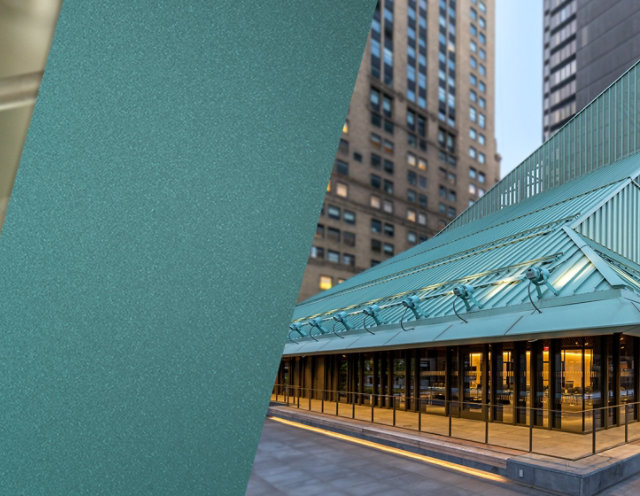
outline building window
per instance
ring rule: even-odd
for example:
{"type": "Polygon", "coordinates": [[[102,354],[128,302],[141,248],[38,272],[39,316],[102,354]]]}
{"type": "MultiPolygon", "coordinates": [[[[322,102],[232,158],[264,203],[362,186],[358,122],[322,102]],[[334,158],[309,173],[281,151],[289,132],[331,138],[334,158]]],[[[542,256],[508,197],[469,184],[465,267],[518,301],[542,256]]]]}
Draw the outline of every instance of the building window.
{"type": "Polygon", "coordinates": [[[330,262],[335,263],[339,263],[340,261],[340,253],[332,250],[328,250],[327,255],[327,260],[330,262]]]}
{"type": "Polygon", "coordinates": [[[351,246],[351,247],[355,246],[356,238],[355,239],[355,234],[352,232],[345,231],[342,233],[343,237],[343,243],[347,246],[351,246]]]}
{"type": "Polygon", "coordinates": [[[349,224],[355,224],[356,220],[356,217],[355,212],[346,210],[344,210],[343,215],[343,221],[349,224]]]}
{"type": "Polygon", "coordinates": [[[449,207],[448,210],[448,215],[450,218],[454,218],[456,215],[456,209],[452,207],[449,207]]]}
{"type": "Polygon", "coordinates": [[[407,109],[407,127],[412,130],[415,130],[415,113],[411,110],[407,109]]]}
{"type": "Polygon", "coordinates": [[[381,233],[382,231],[382,223],[380,220],[372,218],[371,221],[371,231],[375,233],[381,233]]]}
{"type": "Polygon", "coordinates": [[[421,188],[426,189],[427,187],[427,179],[425,176],[419,175],[418,178],[418,186],[421,188]]]}
{"type": "Polygon", "coordinates": [[[341,214],[340,208],[332,205],[329,205],[327,209],[327,214],[329,218],[340,220],[341,214]]]}
{"type": "Polygon", "coordinates": [[[411,153],[408,153],[407,156],[407,162],[409,166],[415,166],[417,162],[416,156],[411,153]]]}
{"type": "Polygon", "coordinates": [[[349,166],[347,162],[338,159],[336,162],[335,166],[336,168],[336,172],[343,175],[348,175],[349,171],[349,166]]]}
{"type": "Polygon", "coordinates": [[[407,236],[407,241],[411,244],[415,244],[417,241],[417,237],[416,233],[412,231],[408,231],[407,236]]]}
{"type": "Polygon", "coordinates": [[[406,215],[406,219],[411,222],[416,222],[416,211],[412,209],[407,209],[406,215]]]}
{"type": "Polygon", "coordinates": [[[370,198],[370,205],[371,207],[376,209],[380,209],[381,203],[381,198],[375,195],[371,195],[370,198]]]}
{"type": "Polygon", "coordinates": [[[477,100],[477,95],[475,91],[474,90],[470,90],[470,99],[472,102],[476,102],[477,100]]]}
{"type": "Polygon", "coordinates": [[[330,240],[338,242],[340,241],[340,230],[336,228],[330,227],[328,227],[327,232],[327,236],[330,240]]]}
{"type": "Polygon", "coordinates": [[[380,262],[380,261],[372,259],[371,262],[371,267],[373,267],[379,264],[380,262]]]}
{"type": "Polygon", "coordinates": [[[415,203],[417,198],[416,192],[414,190],[410,189],[408,189],[407,192],[407,201],[413,203],[415,203]]]}
{"type": "Polygon", "coordinates": [[[371,239],[371,251],[376,252],[381,252],[382,246],[382,242],[376,239],[371,239]]]}
{"type": "Polygon", "coordinates": [[[324,249],[321,247],[312,246],[311,251],[311,258],[318,259],[320,259],[324,258],[324,249]]]}
{"type": "Polygon", "coordinates": [[[469,185],[469,193],[473,195],[474,195],[478,192],[477,191],[475,184],[471,183],[469,185]]]}
{"type": "Polygon", "coordinates": [[[480,113],[478,113],[478,125],[482,128],[484,129],[485,127],[485,118],[484,114],[480,113]]]}
{"type": "Polygon", "coordinates": [[[478,178],[479,182],[484,184],[486,179],[486,177],[484,173],[480,172],[478,175],[478,178]]]}
{"type": "Polygon", "coordinates": [[[349,130],[349,123],[348,118],[343,125],[343,131],[341,131],[345,134],[348,134],[349,130]]]}
{"type": "Polygon", "coordinates": [[[474,159],[476,158],[477,154],[477,152],[475,148],[474,147],[470,147],[469,150],[469,156],[474,159]]]}
{"type": "Polygon", "coordinates": [[[477,84],[477,78],[474,74],[470,74],[470,83],[472,86],[476,86],[477,84]]]}
{"type": "Polygon", "coordinates": [[[478,137],[478,141],[481,145],[485,145],[485,136],[483,134],[479,134],[478,137]]]}
{"type": "Polygon", "coordinates": [[[343,253],[343,264],[346,265],[353,267],[355,266],[355,256],[351,254],[349,254],[343,253]]]}
{"type": "Polygon", "coordinates": [[[394,235],[394,226],[391,224],[385,223],[384,226],[384,233],[386,236],[393,237],[394,235]]]}
{"type": "Polygon", "coordinates": [[[371,174],[370,177],[370,182],[371,186],[377,189],[381,187],[382,182],[381,177],[375,174],[371,174]]]}
{"type": "Polygon", "coordinates": [[[469,109],[469,117],[472,122],[476,122],[476,110],[474,107],[470,106],[469,109]]]}
{"type": "Polygon", "coordinates": [[[370,88],[370,104],[373,109],[377,111],[381,110],[380,109],[380,92],[376,89],[374,88],[370,88]]]}
{"type": "Polygon", "coordinates": [[[439,213],[442,214],[446,214],[447,208],[447,206],[445,204],[441,203],[439,203],[439,213]]]}
{"type": "Polygon", "coordinates": [[[389,194],[393,194],[393,182],[389,180],[385,179],[384,182],[383,188],[385,193],[389,194]]]}
{"type": "Polygon", "coordinates": [[[371,112],[370,117],[370,123],[374,126],[380,128],[382,125],[382,119],[380,115],[374,112],[371,112]]]}
{"type": "Polygon", "coordinates": [[[456,192],[453,190],[449,190],[449,201],[454,202],[456,201],[456,192]]]}
{"type": "Polygon", "coordinates": [[[485,158],[485,154],[481,152],[479,152],[478,155],[478,159],[479,163],[484,164],[486,160],[485,158]]]}
{"type": "Polygon", "coordinates": [[[385,172],[390,173],[388,174],[393,174],[394,170],[394,164],[392,161],[385,159],[384,162],[384,168],[385,172]]]}
{"type": "Polygon", "coordinates": [[[370,159],[371,166],[377,169],[381,168],[382,160],[381,156],[372,153],[370,159]]]}
{"type": "Polygon", "coordinates": [[[392,117],[392,98],[385,94],[383,97],[383,112],[386,117],[392,117]]]}
{"type": "Polygon", "coordinates": [[[371,133],[370,136],[370,141],[371,145],[377,148],[380,148],[381,146],[382,140],[380,136],[374,133],[371,133]]]}
{"type": "Polygon", "coordinates": [[[409,170],[407,173],[407,177],[408,183],[415,186],[416,184],[417,186],[417,174],[413,171],[409,170]]]}
{"type": "Polygon", "coordinates": [[[339,145],[339,152],[343,154],[347,154],[348,156],[349,150],[349,144],[347,140],[341,139],[339,145]]]}
{"type": "Polygon", "coordinates": [[[472,140],[476,140],[477,136],[477,133],[475,129],[473,128],[469,128],[469,136],[472,140]]]}
{"type": "Polygon", "coordinates": [[[441,185],[439,187],[439,196],[444,199],[448,198],[447,197],[447,188],[441,185]]]}
{"type": "Polygon", "coordinates": [[[390,141],[385,139],[384,141],[384,145],[383,149],[386,153],[393,154],[394,150],[394,146],[393,142],[390,141]]]}
{"type": "Polygon", "coordinates": [[[469,177],[473,179],[475,179],[477,175],[477,172],[475,168],[471,167],[469,170],[469,177]]]}
{"type": "Polygon", "coordinates": [[[324,225],[321,224],[317,224],[315,238],[324,238],[324,234],[325,230],[324,225]]]}
{"type": "Polygon", "coordinates": [[[348,196],[348,188],[347,184],[340,182],[336,182],[336,192],[335,190],[336,195],[345,198],[348,196]]]}
{"type": "Polygon", "coordinates": [[[419,159],[418,162],[418,168],[422,170],[427,170],[428,166],[427,165],[427,161],[423,159],[419,159]]]}
{"type": "Polygon", "coordinates": [[[329,276],[320,276],[319,284],[319,288],[322,290],[327,290],[331,288],[332,286],[332,278],[329,276]]]}
{"type": "Polygon", "coordinates": [[[358,162],[362,163],[363,158],[362,155],[362,154],[355,152],[353,154],[353,159],[358,162]]]}
{"type": "Polygon", "coordinates": [[[383,203],[383,211],[387,213],[392,214],[393,212],[393,202],[390,200],[384,200],[383,203]]]}
{"type": "Polygon", "coordinates": [[[394,254],[394,245],[390,243],[384,243],[384,253],[387,255],[393,256],[394,254]]]}
{"type": "Polygon", "coordinates": [[[425,225],[427,224],[427,220],[425,214],[419,213],[417,217],[418,224],[425,225]]]}
{"type": "Polygon", "coordinates": [[[422,195],[418,195],[418,202],[420,206],[420,207],[425,208],[427,207],[427,198],[426,196],[421,194],[422,195]]]}

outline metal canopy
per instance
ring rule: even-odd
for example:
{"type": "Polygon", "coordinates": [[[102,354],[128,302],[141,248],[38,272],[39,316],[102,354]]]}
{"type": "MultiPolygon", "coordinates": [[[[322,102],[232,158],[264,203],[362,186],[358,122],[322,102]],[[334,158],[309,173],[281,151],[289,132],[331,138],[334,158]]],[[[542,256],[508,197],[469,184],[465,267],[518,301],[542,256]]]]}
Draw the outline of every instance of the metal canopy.
{"type": "Polygon", "coordinates": [[[640,69],[638,64],[590,105],[599,112],[597,122],[588,108],[572,120],[561,141],[547,142],[531,156],[539,161],[536,169],[529,158],[489,192],[497,191],[487,201],[476,204],[435,237],[297,305],[292,321],[300,326],[302,336],[294,335],[284,348],[285,355],[436,345],[447,343],[524,339],[528,336],[585,332],[590,329],[605,333],[613,329],[640,326],[640,249],[640,227],[631,225],[639,219],[640,195],[640,154],[636,153],[640,144],[640,127],[626,117],[619,121],[607,116],[621,104],[628,106],[625,116],[640,114],[640,91],[636,99],[635,82],[640,69]],[[311,321],[331,327],[339,319],[338,332],[310,337],[311,321]],[[544,269],[545,284],[534,285],[525,275],[530,268],[544,269]],[[455,288],[465,287],[473,294],[474,304],[467,306],[453,293],[455,288]],[[368,319],[368,330],[363,328],[365,309],[374,305],[380,324],[368,319]],[[608,133],[593,134],[594,143],[588,141],[589,131],[604,118],[608,133]],[[603,148],[614,138],[623,139],[604,155],[603,148]],[[417,301],[418,305],[408,313],[406,302],[417,301]],[[575,157],[570,153],[571,147],[583,146],[575,157]],[[586,151],[594,151],[593,163],[589,164],[586,151]],[[618,101],[622,91],[634,96],[618,101]],[[576,137],[576,129],[585,131],[576,137]]]}

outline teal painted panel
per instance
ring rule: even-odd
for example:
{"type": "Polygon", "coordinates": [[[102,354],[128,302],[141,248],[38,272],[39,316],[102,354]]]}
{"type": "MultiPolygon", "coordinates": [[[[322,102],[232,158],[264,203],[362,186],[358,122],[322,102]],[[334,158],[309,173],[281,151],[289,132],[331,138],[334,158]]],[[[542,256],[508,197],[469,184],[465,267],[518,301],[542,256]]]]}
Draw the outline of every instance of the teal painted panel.
{"type": "Polygon", "coordinates": [[[274,378],[365,42],[375,2],[295,2],[203,1],[188,2],[65,0],[1,237],[0,376],[1,494],[244,494],[274,378]]]}
{"type": "Polygon", "coordinates": [[[576,229],[580,233],[601,245],[619,254],[635,263],[640,265],[640,186],[632,181],[583,221],[576,229]]]}

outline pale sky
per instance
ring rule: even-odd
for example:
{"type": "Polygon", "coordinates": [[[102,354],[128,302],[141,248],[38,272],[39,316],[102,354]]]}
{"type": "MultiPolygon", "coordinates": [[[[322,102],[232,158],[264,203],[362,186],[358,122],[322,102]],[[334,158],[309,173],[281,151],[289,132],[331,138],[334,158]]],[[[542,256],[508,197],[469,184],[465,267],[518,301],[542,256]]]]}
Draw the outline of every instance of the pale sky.
{"type": "Polygon", "coordinates": [[[542,143],[542,27],[543,9],[542,0],[496,0],[496,97],[495,104],[497,149],[502,157],[501,172],[502,177],[520,163],[542,143]]]}

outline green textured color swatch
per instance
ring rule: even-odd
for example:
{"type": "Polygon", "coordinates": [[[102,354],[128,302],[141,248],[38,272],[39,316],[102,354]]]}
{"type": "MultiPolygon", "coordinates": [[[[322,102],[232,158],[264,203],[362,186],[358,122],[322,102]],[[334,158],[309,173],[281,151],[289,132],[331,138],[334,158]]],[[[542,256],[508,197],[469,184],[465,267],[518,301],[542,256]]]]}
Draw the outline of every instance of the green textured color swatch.
{"type": "Polygon", "coordinates": [[[0,494],[243,494],[332,164],[376,0],[306,2],[65,0],[0,240],[0,364],[1,428],[0,494]]]}

